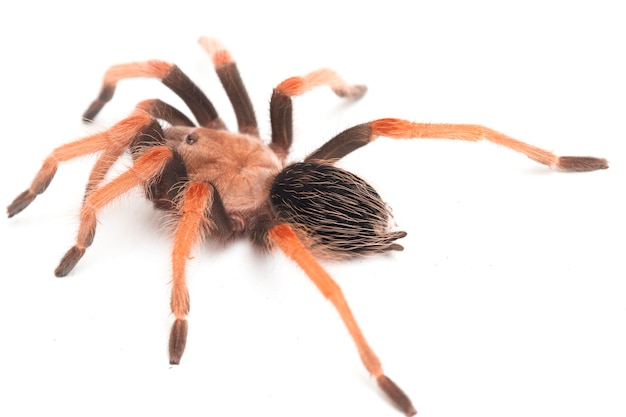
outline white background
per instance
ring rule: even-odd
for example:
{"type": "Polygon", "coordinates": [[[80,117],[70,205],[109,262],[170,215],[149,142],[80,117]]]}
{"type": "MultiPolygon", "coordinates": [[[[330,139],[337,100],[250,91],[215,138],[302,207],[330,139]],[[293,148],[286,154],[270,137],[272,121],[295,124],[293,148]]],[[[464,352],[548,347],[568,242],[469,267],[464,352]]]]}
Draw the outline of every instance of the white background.
{"type": "MultiPolygon", "coordinates": [[[[199,35],[218,36],[234,54],[253,100],[263,135],[269,134],[268,105],[272,87],[283,79],[324,66],[334,67],[348,79],[370,86],[362,101],[349,106],[323,88],[296,100],[294,161],[345,128],[378,117],[401,117],[417,121],[479,123],[561,154],[602,156],[610,159],[610,170],[581,174],[556,173],[508,150],[486,143],[380,140],[346,158],[341,164],[372,182],[393,208],[398,227],[408,232],[404,252],[367,260],[324,264],[341,285],[364,332],[391,377],[411,396],[421,416],[625,416],[626,412],[626,302],[624,170],[625,111],[624,12],[618,1],[471,2],[439,1],[355,3],[293,2],[183,1],[166,2],[10,2],[0,7],[2,149],[0,200],[6,205],[27,187],[46,155],[56,146],[108,126],[126,115],[140,99],[159,97],[180,105],[162,85],[154,81],[125,81],[92,127],[81,123],[80,115],[98,92],[105,68],[114,63],[157,58],[175,62],[206,91],[231,127],[235,119],[208,60],[196,42],[199,35]]],[[[72,273],[61,280],[52,275],[58,260],[73,243],[84,186],[93,156],[63,164],[48,191],[17,217],[0,221],[1,262],[0,283],[0,416],[40,415],[329,416],[399,416],[366,373],[338,316],[302,273],[278,253],[260,257],[244,241],[225,248],[210,244],[197,248],[188,268],[192,303],[188,348],[179,367],[168,366],[170,239],[158,213],[136,193],[101,211],[96,241],[72,273]]]]}

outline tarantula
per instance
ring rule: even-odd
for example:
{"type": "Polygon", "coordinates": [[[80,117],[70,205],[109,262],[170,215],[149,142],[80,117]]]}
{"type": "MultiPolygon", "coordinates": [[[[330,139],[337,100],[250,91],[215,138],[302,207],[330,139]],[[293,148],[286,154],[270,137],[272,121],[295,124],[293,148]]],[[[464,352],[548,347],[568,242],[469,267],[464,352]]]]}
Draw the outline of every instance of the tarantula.
{"type": "Polygon", "coordinates": [[[238,125],[238,132],[228,131],[208,98],[176,65],[156,60],[115,65],[106,72],[100,94],[83,115],[84,120],[91,121],[112,97],[119,80],[137,77],[156,78],[182,98],[195,118],[196,123],[174,107],[157,99],[141,101],[131,114],[107,130],[58,147],[46,158],[31,185],[8,206],[8,216],[12,217],[28,206],[50,183],[60,163],[86,154],[100,153],[87,182],[76,243],[68,250],[55,271],[57,277],[65,276],[74,268],[94,239],[97,211],[135,187],[142,187],[155,208],[171,213],[175,221],[172,256],[171,308],[174,318],[169,340],[170,363],[178,364],[185,348],[190,301],[185,280],[185,267],[193,244],[207,238],[227,241],[245,236],[256,246],[266,249],[277,247],[299,265],[336,309],[355,343],[364,366],[395,405],[408,416],[416,412],[409,398],[383,371],[380,361],[366,341],[339,287],[317,261],[316,257],[350,258],[404,249],[395,241],[407,234],[391,228],[389,209],[374,188],[357,176],[334,165],[341,158],[381,136],[395,139],[414,138],[458,139],[469,141],[487,140],[522,153],[540,163],[567,171],[586,171],[608,168],[607,160],[593,157],[560,157],[482,126],[455,124],[427,124],[389,118],[376,120],[354,126],[335,136],[300,162],[286,164],[292,140],[292,98],[320,86],[328,86],[340,97],[356,100],[366,92],[366,86],[348,84],[331,69],[320,69],[304,76],[285,79],[273,91],[270,103],[271,137],[268,145],[260,139],[253,107],[232,56],[217,40],[202,37],[199,42],[212,59],[217,74],[232,104],[238,125]],[[103,180],[112,166],[127,149],[134,163],[129,169],[108,182],[103,180]]]}

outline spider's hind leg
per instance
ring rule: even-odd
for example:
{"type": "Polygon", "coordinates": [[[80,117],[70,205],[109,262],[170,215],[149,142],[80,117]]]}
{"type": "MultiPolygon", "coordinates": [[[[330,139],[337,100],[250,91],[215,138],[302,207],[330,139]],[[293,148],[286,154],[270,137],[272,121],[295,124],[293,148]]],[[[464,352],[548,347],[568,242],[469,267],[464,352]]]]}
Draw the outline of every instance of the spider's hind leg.
{"type": "Polygon", "coordinates": [[[301,268],[313,282],[324,296],[331,302],[339,314],[356,346],[361,359],[366,369],[376,380],[379,387],[398,408],[408,416],[412,416],[417,413],[411,401],[401,388],[384,373],[381,362],[366,340],[355,319],[340,287],[315,259],[290,225],[284,223],[273,227],[269,232],[270,239],[291,259],[301,268]]]}
{"type": "Polygon", "coordinates": [[[334,137],[306,158],[306,160],[334,162],[355,150],[370,143],[380,136],[396,139],[445,139],[471,141],[487,140],[495,144],[503,146],[523,154],[535,161],[553,168],[557,168],[564,171],[590,171],[608,168],[608,163],[606,159],[593,157],[579,156],[558,156],[548,151],[521,141],[517,140],[495,130],[480,125],[460,124],[443,124],[417,123],[405,120],[392,118],[385,118],[358,125],[348,129],[334,137]]]}

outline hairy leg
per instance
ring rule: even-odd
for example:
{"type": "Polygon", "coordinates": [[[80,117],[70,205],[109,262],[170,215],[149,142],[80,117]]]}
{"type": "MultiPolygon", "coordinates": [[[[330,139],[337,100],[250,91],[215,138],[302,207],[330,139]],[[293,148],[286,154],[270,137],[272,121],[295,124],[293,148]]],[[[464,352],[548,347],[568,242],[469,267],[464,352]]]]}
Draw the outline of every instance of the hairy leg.
{"type": "Polygon", "coordinates": [[[70,248],[63,257],[55,271],[57,277],[65,276],[74,268],[94,239],[97,220],[96,216],[98,211],[116,198],[138,185],[145,185],[160,173],[162,169],[171,158],[173,154],[168,148],[161,146],[148,151],[136,160],[134,165],[130,169],[103,186],[94,190],[87,197],[82,207],[80,215],[80,224],[75,245],[70,248]]]}
{"type": "Polygon", "coordinates": [[[203,92],[175,65],[162,61],[153,60],[149,61],[121,64],[112,66],[106,71],[100,93],[85,112],[82,118],[87,121],[93,120],[107,102],[111,100],[118,82],[124,79],[141,77],[156,78],[182,98],[189,108],[200,125],[206,127],[217,129],[223,129],[224,125],[212,104],[203,92]]]}
{"type": "Polygon", "coordinates": [[[380,136],[384,136],[396,139],[428,138],[433,139],[450,139],[470,141],[486,140],[522,153],[539,163],[566,171],[588,171],[608,168],[608,163],[605,159],[592,157],[566,156],[560,157],[548,151],[512,138],[494,130],[479,125],[459,124],[442,124],[416,123],[400,119],[386,118],[355,126],[343,132],[336,136],[310,155],[305,160],[313,160],[334,162],[351,152],[371,142],[380,136]]]}
{"type": "Polygon", "coordinates": [[[146,111],[154,117],[166,121],[172,125],[194,127],[195,125],[191,120],[176,108],[158,99],[151,99],[140,102],[136,107],[139,109],[146,111]]]}
{"type": "Polygon", "coordinates": [[[340,288],[330,276],[319,264],[300,240],[290,226],[285,223],[272,228],[269,232],[270,239],[290,258],[299,265],[315,284],[322,293],[335,307],[342,319],[356,345],[363,363],[366,368],[376,379],[379,386],[393,402],[400,409],[408,416],[416,414],[415,409],[407,395],[390,379],[384,374],[380,361],[365,339],[350,309],[340,288]]]}
{"type": "Polygon", "coordinates": [[[237,66],[230,53],[215,39],[206,37],[200,37],[199,43],[211,58],[214,64],[216,72],[226,92],[233,107],[237,120],[239,132],[258,136],[258,130],[257,123],[253,107],[247,91],[240,76],[237,66]]]}
{"type": "Polygon", "coordinates": [[[137,130],[134,137],[130,143],[120,141],[116,141],[104,150],[91,171],[86,190],[85,196],[100,184],[108,172],[111,167],[129,146],[132,154],[137,146],[153,146],[163,144],[165,141],[162,127],[156,119],[164,120],[172,125],[193,127],[195,125],[181,112],[174,107],[158,99],[149,99],[141,102],[136,105],[136,112],[144,111],[154,118],[149,125],[137,126],[137,130]]]}
{"type": "MultiPolygon", "coordinates": [[[[124,140],[116,140],[112,141],[111,145],[104,149],[98,158],[92,169],[86,186],[85,199],[89,193],[100,185],[113,165],[121,156],[125,151],[129,149],[133,152],[137,143],[147,143],[146,138],[150,138],[150,143],[164,144],[163,131],[157,120],[152,119],[150,123],[135,127],[129,126],[128,133],[132,133],[134,129],[134,135],[129,142],[125,136],[124,140]]],[[[136,113],[143,111],[138,104],[136,113]]],[[[150,114],[154,117],[156,115],[150,114]]]]}
{"type": "Polygon", "coordinates": [[[175,317],[170,333],[169,346],[170,364],[178,364],[185,349],[188,327],[186,318],[189,313],[190,303],[186,280],[186,266],[193,244],[197,242],[210,227],[207,223],[210,215],[210,209],[213,205],[213,197],[214,189],[209,183],[191,183],[185,191],[180,211],[181,216],[176,227],[172,256],[173,275],[172,282],[171,309],[175,317]]]}
{"type": "Polygon", "coordinates": [[[272,134],[271,147],[278,155],[284,158],[287,154],[292,143],[293,138],[292,123],[292,114],[293,110],[292,97],[301,95],[315,88],[322,86],[329,86],[338,96],[354,100],[363,96],[367,89],[364,85],[355,85],[346,83],[337,73],[332,70],[323,68],[312,72],[304,76],[292,77],[287,79],[282,82],[274,89],[270,104],[270,113],[272,134]]]}
{"type": "Polygon", "coordinates": [[[45,191],[56,173],[59,163],[73,159],[77,157],[97,152],[104,152],[92,171],[89,181],[88,190],[99,183],[113,163],[139,133],[150,126],[154,120],[148,114],[142,111],[137,111],[107,130],[58,147],[45,159],[41,168],[36,175],[29,188],[20,194],[7,208],[8,217],[12,217],[27,207],[37,196],[45,191]]]}

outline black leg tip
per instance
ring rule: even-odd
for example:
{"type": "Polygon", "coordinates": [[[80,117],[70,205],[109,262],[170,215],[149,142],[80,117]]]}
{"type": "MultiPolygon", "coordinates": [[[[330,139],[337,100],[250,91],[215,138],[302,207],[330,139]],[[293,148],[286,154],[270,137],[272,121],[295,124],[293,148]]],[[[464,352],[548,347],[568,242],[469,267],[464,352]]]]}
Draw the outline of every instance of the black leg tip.
{"type": "Polygon", "coordinates": [[[566,171],[590,171],[608,168],[608,162],[605,158],[587,157],[567,156],[563,156],[558,158],[558,167],[566,171]]]}
{"type": "Polygon", "coordinates": [[[170,358],[169,363],[172,365],[178,365],[180,361],[185,348],[188,329],[188,325],[187,320],[183,319],[176,319],[173,324],[171,330],[169,342],[169,356],[170,358]]]}
{"type": "Polygon", "coordinates": [[[93,122],[93,121],[104,105],[104,103],[103,103],[98,100],[95,100],[84,113],[82,117],[83,122],[89,123],[93,122]]]}
{"type": "Polygon", "coordinates": [[[390,379],[386,375],[382,375],[377,378],[378,385],[400,410],[406,414],[404,415],[411,416],[417,414],[417,412],[411,401],[405,393],[390,379]]]}
{"type": "Polygon", "coordinates": [[[68,250],[64,256],[55,270],[55,276],[59,277],[63,277],[67,275],[75,266],[85,253],[86,248],[81,248],[74,246],[68,250]]]}
{"type": "Polygon", "coordinates": [[[26,190],[16,197],[12,203],[7,207],[7,214],[9,218],[10,218],[17,214],[26,208],[35,198],[37,195],[29,190],[26,190]]]}

